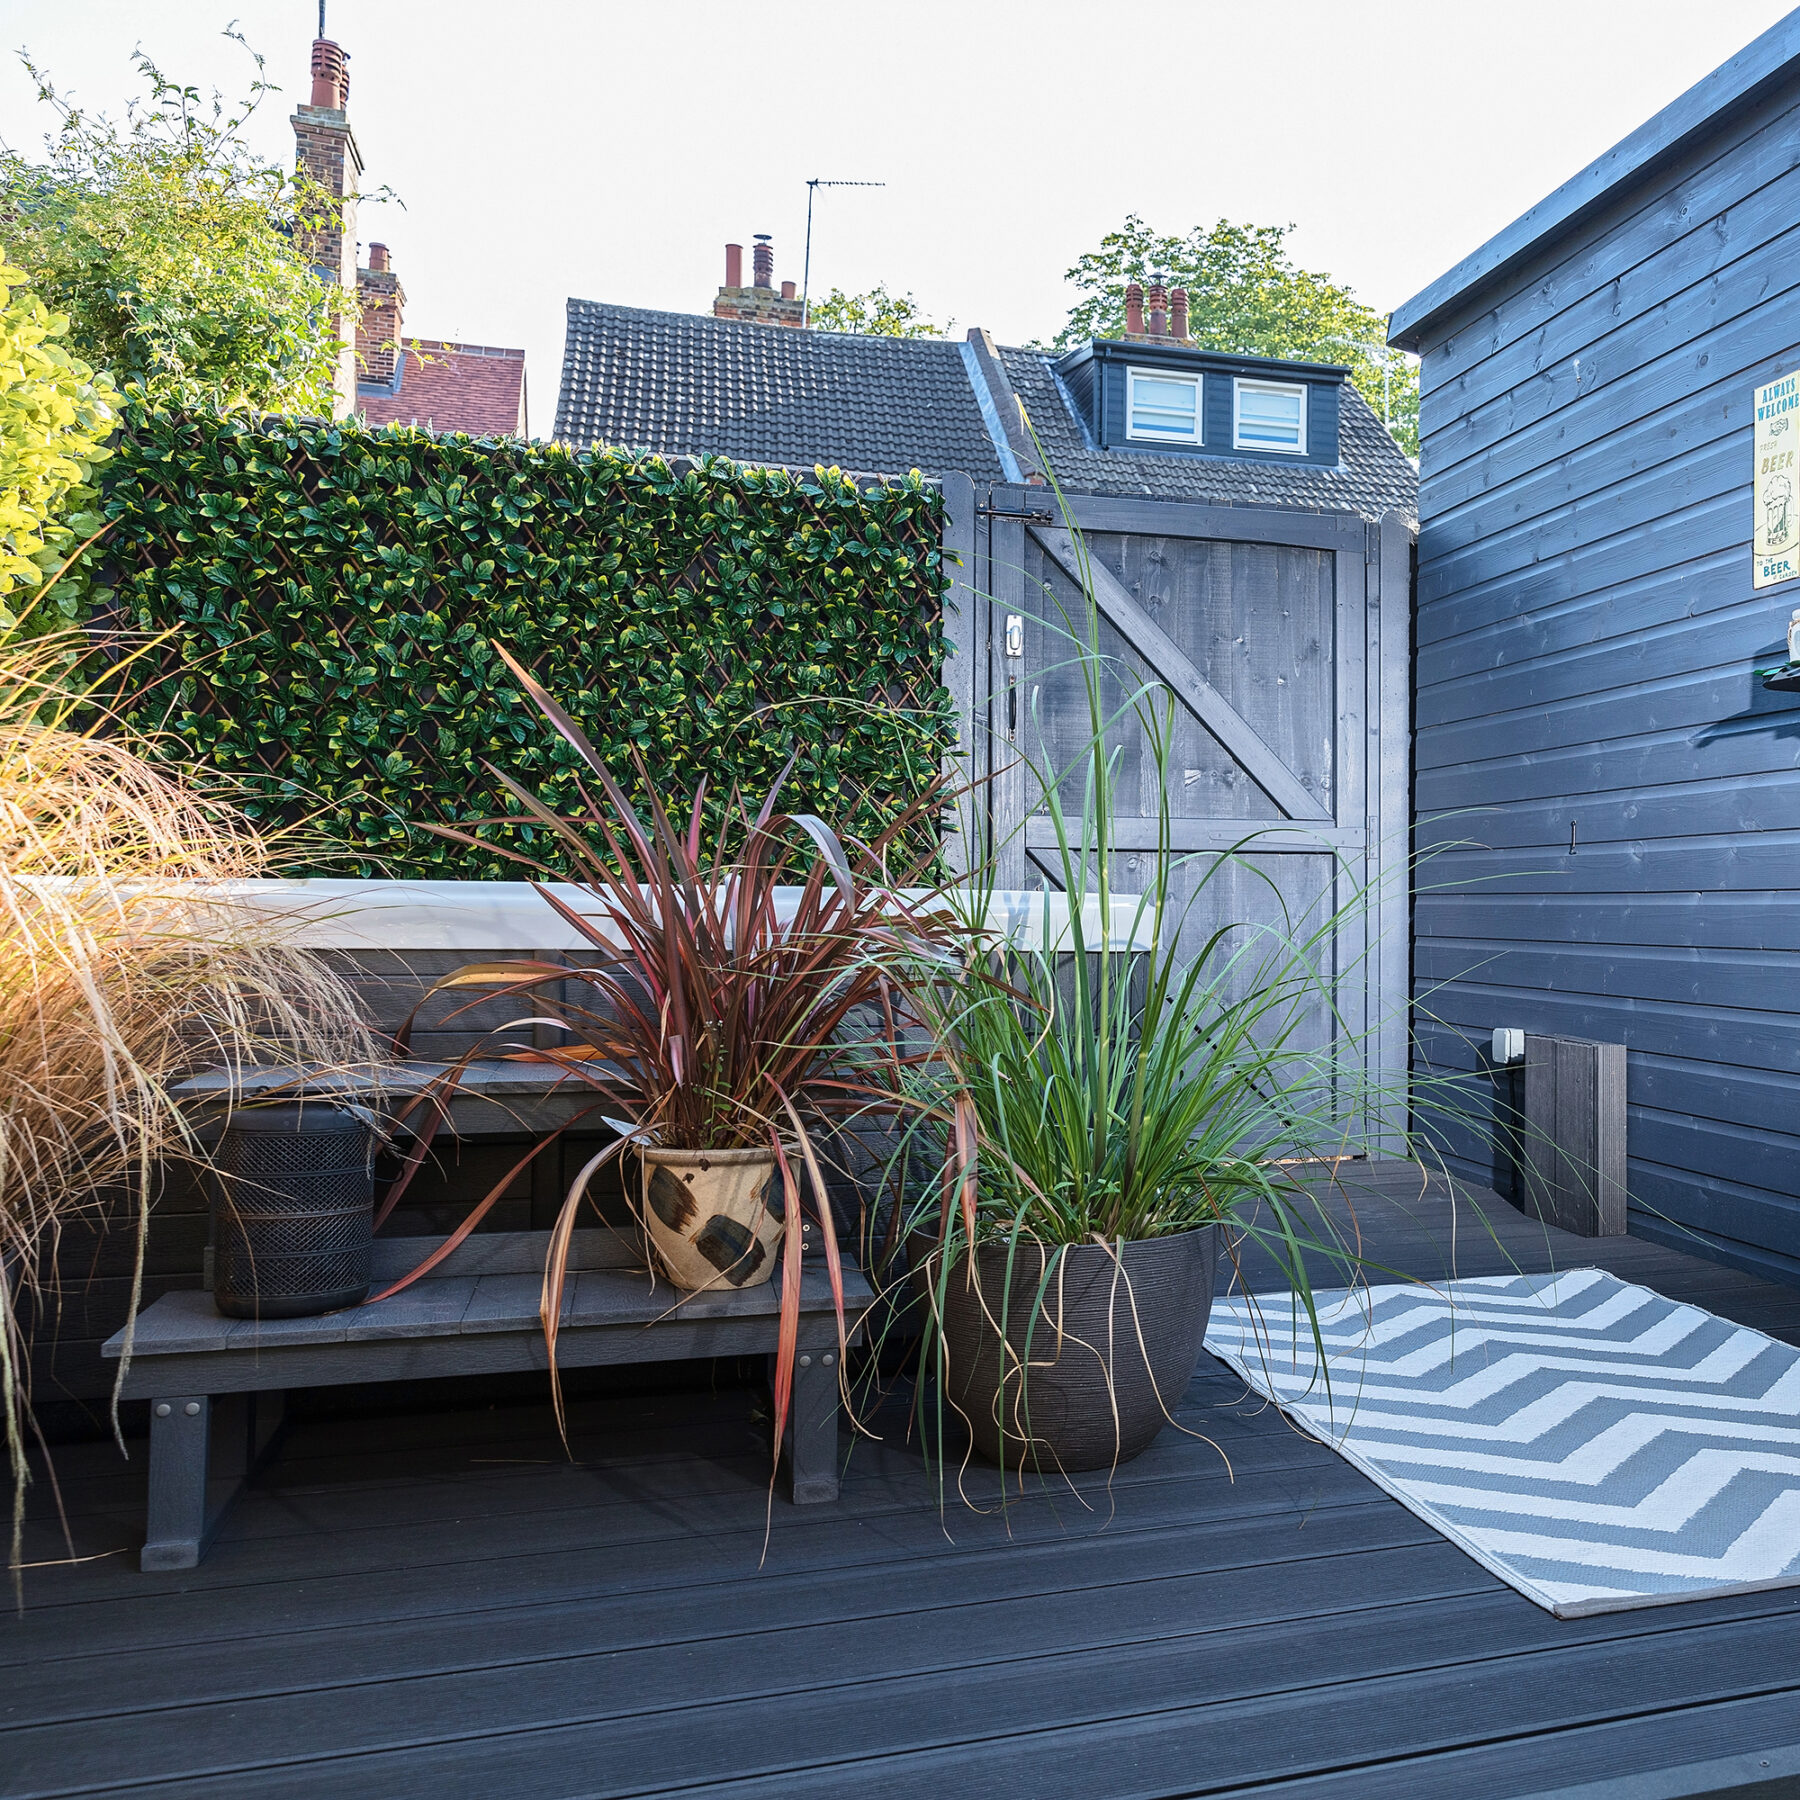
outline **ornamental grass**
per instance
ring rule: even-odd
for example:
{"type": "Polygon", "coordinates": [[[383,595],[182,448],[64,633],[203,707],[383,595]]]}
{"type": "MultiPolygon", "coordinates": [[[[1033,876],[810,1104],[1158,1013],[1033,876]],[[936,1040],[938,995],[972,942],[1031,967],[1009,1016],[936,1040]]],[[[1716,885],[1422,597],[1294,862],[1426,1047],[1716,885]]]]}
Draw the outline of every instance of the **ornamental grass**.
{"type": "Polygon", "coordinates": [[[232,887],[267,873],[275,846],[229,806],[209,799],[116,727],[81,680],[83,640],[54,635],[0,649],[0,1210],[0,1404],[13,1483],[12,1567],[18,1569],[31,1421],[29,1338],[55,1317],[58,1239],[71,1221],[129,1219],[136,1238],[122,1383],[142,1286],[147,1229],[161,1165],[200,1153],[193,1129],[170,1090],[197,1070],[284,1062],[377,1068],[377,1050],[351,987],[284,936],[292,927],[253,908],[232,887]]]}
{"type": "Polygon", "coordinates": [[[989,1313],[1002,1364],[993,1370],[996,1392],[1014,1382],[1022,1411],[1030,1366],[1062,1338],[1056,1298],[1072,1248],[1098,1244],[1112,1254],[1130,1308],[1123,1245],[1218,1226],[1228,1259],[1255,1245],[1271,1258],[1290,1303],[1305,1319],[1327,1383],[1313,1284],[1321,1273],[1355,1287],[1375,1268],[1328,1206],[1339,1161],[1370,1156],[1425,1161],[1430,1148],[1410,1122],[1419,1087],[1405,1069],[1380,1069],[1372,1050],[1380,1020],[1352,1018],[1340,998],[1362,975],[1340,952],[1344,932],[1372,898],[1341,859],[1312,907],[1291,903],[1251,850],[1282,827],[1248,823],[1240,843],[1196,856],[1174,850],[1175,697],[1165,683],[1106,652],[1088,547],[1053,475],[1050,483],[1079,562],[1080,604],[1065,610],[1047,587],[1045,624],[1086,704],[1075,752],[1059,762],[1045,720],[1034,717],[1017,754],[1032,814],[1049,822],[1054,843],[1036,853],[1062,895],[1093,897],[1039,943],[997,943],[974,927],[993,910],[982,875],[963,899],[970,925],[961,963],[921,962],[908,987],[935,1049],[903,1155],[943,1169],[938,1182],[912,1190],[897,1237],[909,1254],[886,1274],[897,1304],[910,1292],[924,1308],[895,1315],[922,1327],[914,1391],[925,1445],[943,1470],[951,1384],[945,1321],[951,1283],[976,1284],[976,1249],[1004,1249],[1006,1295],[1021,1254],[1037,1281],[1019,1352],[1020,1321],[989,1313]],[[1137,793],[1155,794],[1154,845],[1139,892],[1120,892],[1124,816],[1138,827],[1137,793]],[[1137,743],[1150,779],[1121,776],[1121,743],[1137,743]],[[1233,898],[1238,886],[1261,901],[1259,917],[1233,898]]]}

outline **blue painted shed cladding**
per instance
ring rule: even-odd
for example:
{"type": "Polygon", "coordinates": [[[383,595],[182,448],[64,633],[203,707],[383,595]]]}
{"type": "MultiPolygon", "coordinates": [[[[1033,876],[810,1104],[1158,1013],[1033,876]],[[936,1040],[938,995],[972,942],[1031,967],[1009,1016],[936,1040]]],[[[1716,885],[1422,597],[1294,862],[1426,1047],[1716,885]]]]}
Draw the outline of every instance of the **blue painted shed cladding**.
{"type": "MultiPolygon", "coordinates": [[[[1477,1044],[1497,1025],[1626,1043],[1632,1230],[1762,1270],[1800,1277],[1800,696],[1766,694],[1752,670],[1784,659],[1783,633],[1800,585],[1752,591],[1752,389],[1800,365],[1800,15],[1796,13],[1395,316],[1393,340],[1420,351],[1422,467],[1416,636],[1416,811],[1420,849],[1431,854],[1415,909],[1417,995],[1422,1053],[1435,1067],[1478,1068],[1477,1044]]],[[[1495,1163],[1479,1132],[1460,1132],[1455,1147],[1464,1172],[1492,1180],[1495,1163]]]]}

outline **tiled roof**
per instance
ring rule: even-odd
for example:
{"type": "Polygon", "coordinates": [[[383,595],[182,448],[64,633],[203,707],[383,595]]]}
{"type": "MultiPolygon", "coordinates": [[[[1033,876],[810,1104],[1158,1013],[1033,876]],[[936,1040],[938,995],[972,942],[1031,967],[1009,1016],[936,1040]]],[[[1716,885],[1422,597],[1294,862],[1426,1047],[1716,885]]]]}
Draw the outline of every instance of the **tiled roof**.
{"type": "Polygon", "coordinates": [[[1418,474],[1360,394],[1346,381],[1340,391],[1339,462],[1336,468],[1233,460],[1227,457],[1144,454],[1093,447],[1054,376],[1052,360],[1036,350],[1007,348],[1000,351],[1008,377],[1024,406],[1058,480],[1070,491],[1357,512],[1373,518],[1394,509],[1416,522],[1418,474]]]}
{"type": "MultiPolygon", "coordinates": [[[[822,463],[865,475],[967,473],[982,482],[1003,480],[1002,463],[973,387],[964,345],[946,340],[902,340],[818,332],[570,300],[555,436],[572,445],[606,443],[670,455],[722,454],[741,462],[808,468],[822,463]]],[[[1004,349],[999,356],[1059,478],[1069,491],[1359,512],[1372,518],[1391,508],[1416,519],[1417,474],[1362,398],[1346,384],[1342,393],[1339,466],[1282,466],[1225,459],[1095,449],[1053,374],[1053,359],[1034,349],[1004,349]]]]}
{"type": "Polygon", "coordinates": [[[1001,470],[956,343],[816,332],[570,299],[555,435],[561,441],[583,447],[598,442],[674,455],[722,454],[739,461],[802,468],[823,464],[866,475],[903,475],[915,468],[932,477],[958,471],[997,481],[1001,470]]]}
{"type": "Polygon", "coordinates": [[[525,435],[527,424],[524,350],[408,338],[401,358],[398,384],[392,389],[360,383],[356,411],[373,425],[397,422],[424,426],[439,432],[459,431],[478,436],[525,435]]]}

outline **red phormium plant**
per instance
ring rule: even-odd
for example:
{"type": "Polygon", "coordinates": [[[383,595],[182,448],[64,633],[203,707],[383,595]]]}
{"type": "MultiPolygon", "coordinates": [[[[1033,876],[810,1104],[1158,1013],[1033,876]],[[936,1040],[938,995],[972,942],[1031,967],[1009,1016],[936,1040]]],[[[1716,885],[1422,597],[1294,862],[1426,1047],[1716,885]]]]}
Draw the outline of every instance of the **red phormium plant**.
{"type": "MultiPolygon", "coordinates": [[[[894,971],[950,929],[923,882],[933,857],[915,848],[944,798],[935,786],[904,811],[878,840],[849,849],[819,817],[776,812],[779,781],[753,816],[734,791],[726,811],[742,842],[702,843],[703,782],[678,823],[653,795],[645,821],[582,732],[543,687],[502,650],[512,673],[599,784],[574,815],[555,814],[498,769],[493,775],[558,845],[568,876],[520,855],[546,901],[586,946],[581,964],[517,961],[464,966],[431,990],[469,989],[519,1003],[519,1017],[493,1031],[409,1104],[415,1135],[377,1222],[386,1219],[427,1155],[448,1103],[474,1060],[501,1056],[542,1061],[593,1099],[579,1117],[624,1121],[632,1128],[593,1158],[570,1185],[551,1236],[541,1303],[559,1425],[564,1422],[554,1354],[572,1235],[593,1175],[635,1139],[684,1150],[769,1149],[784,1186],[787,1220],[774,1403],[777,1448],[788,1416],[797,1335],[803,1215],[815,1219],[844,1337],[842,1266],[817,1137],[840,1121],[896,1114],[907,1106],[902,1008],[894,971]],[[581,891],[575,905],[548,884],[565,879],[581,891]]],[[[407,1282],[439,1262],[472,1231],[519,1171],[515,1167],[407,1282]]]]}

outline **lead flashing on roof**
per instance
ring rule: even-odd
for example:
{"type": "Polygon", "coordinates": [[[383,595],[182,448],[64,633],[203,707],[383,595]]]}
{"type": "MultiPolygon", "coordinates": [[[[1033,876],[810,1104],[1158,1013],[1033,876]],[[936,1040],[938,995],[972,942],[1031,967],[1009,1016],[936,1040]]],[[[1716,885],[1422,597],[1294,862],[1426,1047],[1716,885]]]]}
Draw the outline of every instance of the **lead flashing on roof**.
{"type": "Polygon", "coordinates": [[[999,460],[1005,481],[1020,485],[1025,479],[1002,425],[994,398],[973,344],[965,341],[958,346],[985,425],[999,460]]]}

